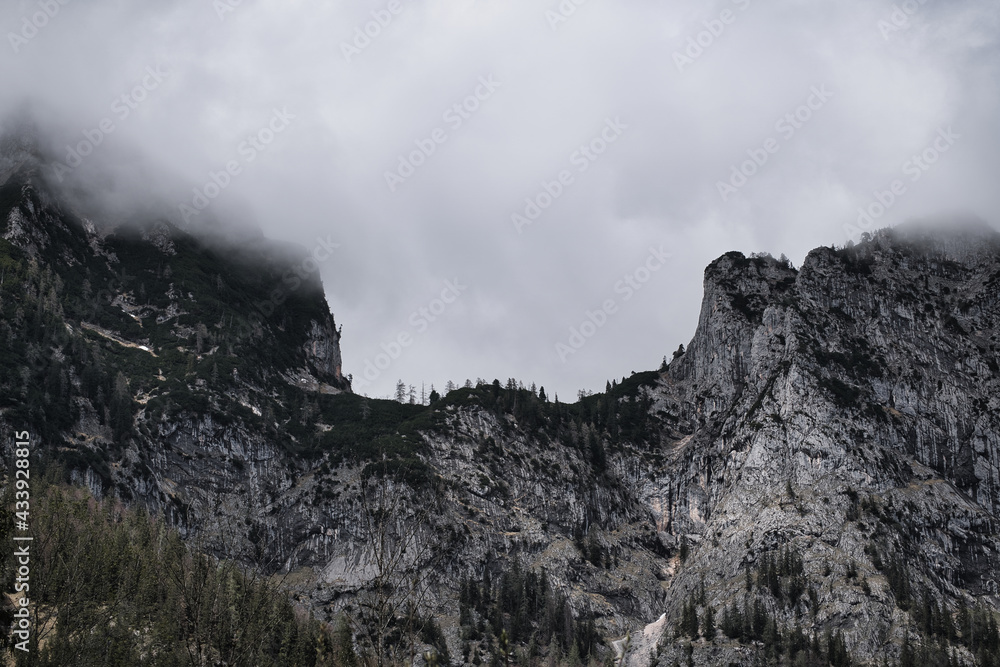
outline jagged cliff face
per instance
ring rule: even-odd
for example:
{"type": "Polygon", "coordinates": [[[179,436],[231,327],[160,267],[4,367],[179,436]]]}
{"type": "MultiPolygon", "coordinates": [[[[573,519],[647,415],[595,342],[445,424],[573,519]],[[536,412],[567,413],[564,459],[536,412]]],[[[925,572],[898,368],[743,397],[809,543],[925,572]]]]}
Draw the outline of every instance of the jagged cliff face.
{"type": "MultiPolygon", "coordinates": [[[[977,600],[997,610],[1000,494],[1000,391],[998,385],[1000,238],[988,229],[886,231],[852,249],[816,249],[799,270],[769,257],[722,256],[705,271],[705,297],[695,337],[667,368],[622,379],[606,392],[567,407],[511,383],[457,390],[430,408],[354,396],[341,372],[340,336],[318,284],[284,282],[290,264],[259,239],[224,249],[157,220],[115,230],[79,216],[39,176],[31,142],[18,140],[0,149],[0,431],[31,428],[43,439],[45,457],[94,490],[158,509],[206,549],[293,574],[301,601],[330,620],[390,574],[423,580],[422,610],[439,618],[455,659],[464,654],[458,595],[460,578],[497,577],[514,563],[546,574],[580,619],[592,618],[608,641],[630,634],[629,664],[685,662],[688,656],[671,633],[692,593],[705,589],[704,609],[760,600],[783,633],[800,626],[810,636],[839,631],[856,660],[898,655],[904,634],[918,631],[910,610],[923,595],[952,610],[977,600]],[[803,560],[799,594],[761,592],[758,571],[783,549],[803,560]],[[373,531],[386,531],[409,546],[395,573],[380,573],[373,531]]],[[[752,664],[762,649],[720,637],[694,643],[695,664],[752,664]]]]}
{"type": "MultiPolygon", "coordinates": [[[[489,387],[463,391],[438,409],[446,425],[425,429],[421,458],[444,484],[428,526],[464,532],[445,541],[449,572],[482,576],[486,564],[519,561],[548,572],[570,595],[578,613],[595,615],[609,639],[633,631],[629,663],[645,666],[658,651],[663,666],[688,657],[671,635],[685,602],[704,585],[705,603],[721,615],[725,607],[759,599],[782,634],[802,627],[808,637],[839,633],[858,662],[898,656],[906,634],[920,634],[911,611],[926,599],[953,614],[962,605],[997,608],[1000,543],[997,531],[998,390],[997,385],[1000,236],[984,227],[931,233],[914,228],[904,232],[883,232],[854,249],[816,249],[799,270],[775,259],[730,253],[713,263],[705,272],[705,298],[697,331],[687,350],[660,373],[642,374],[561,419],[551,405],[538,427],[516,408],[490,408],[489,387]],[[786,551],[803,561],[798,593],[761,591],[761,568],[786,551]],[[587,443],[592,432],[607,450],[606,470],[597,464],[587,443]],[[598,567],[586,557],[591,538],[609,557],[598,567]],[[588,538],[572,539],[581,526],[588,538]]],[[[352,520],[360,508],[347,492],[338,502],[313,504],[310,520],[330,525],[309,557],[329,564],[319,579],[332,591],[353,590],[365,580],[349,564],[365,560],[365,545],[352,520]]],[[[765,650],[719,637],[714,643],[695,642],[695,664],[752,664],[765,650]]],[[[456,622],[454,576],[436,587],[437,614],[456,622]]],[[[338,595],[319,593],[313,599],[320,605],[335,609],[338,595]]],[[[956,655],[972,663],[972,653],[956,647],[956,655]]]]}
{"type": "Polygon", "coordinates": [[[229,248],[221,239],[202,240],[163,221],[138,219],[134,225],[112,229],[101,221],[81,217],[43,177],[31,140],[6,138],[0,168],[0,259],[3,273],[0,296],[3,377],[0,381],[0,423],[5,430],[31,428],[46,440],[48,456],[98,493],[138,499],[163,512],[184,529],[216,534],[239,519],[247,527],[274,496],[292,485],[296,472],[296,434],[275,425],[315,394],[333,395],[350,389],[341,373],[340,336],[317,281],[285,281],[294,255],[258,240],[244,240],[229,248]]]}
{"type": "MultiPolygon", "coordinates": [[[[726,255],[705,271],[705,302],[698,331],[684,356],[673,363],[655,391],[657,414],[665,421],[693,429],[686,435],[674,429],[668,438],[669,462],[642,491],[663,529],[689,536],[693,555],[672,582],[669,609],[676,615],[685,596],[704,580],[716,610],[741,600],[745,569],[759,567],[763,555],[789,544],[803,555],[806,575],[816,592],[815,624],[842,630],[857,657],[894,656],[909,624],[883,566],[890,556],[906,562],[910,587],[954,608],[971,596],[984,596],[995,609],[1000,551],[996,523],[1000,392],[997,384],[1000,247],[997,233],[985,229],[929,234],[914,230],[882,233],[854,249],[812,251],[799,272],[770,260],[726,255]],[[846,576],[852,562],[859,575],[846,576]]],[[[801,607],[776,610],[788,628],[800,621],[801,607]]],[[[704,665],[729,654],[705,650],[704,665]]]]}

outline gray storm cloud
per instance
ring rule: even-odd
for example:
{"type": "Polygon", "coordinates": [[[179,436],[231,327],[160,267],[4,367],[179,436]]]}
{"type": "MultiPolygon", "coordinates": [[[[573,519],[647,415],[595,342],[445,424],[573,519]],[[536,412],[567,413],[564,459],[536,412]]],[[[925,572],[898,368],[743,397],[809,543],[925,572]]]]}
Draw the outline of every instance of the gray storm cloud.
{"type": "Polygon", "coordinates": [[[993,2],[674,2],[403,0],[344,5],[318,1],[178,1],[138,7],[108,0],[7,2],[0,11],[0,112],[7,118],[27,107],[45,132],[52,172],[114,203],[113,211],[154,199],[193,227],[212,217],[252,220],[269,237],[306,246],[337,244],[320,268],[332,309],[344,329],[344,365],[372,396],[390,394],[398,377],[410,384],[516,377],[570,400],[580,388],[601,390],[606,379],[653,367],[694,332],[704,265],[727,250],[784,252],[797,264],[813,246],[845,244],[860,232],[918,217],[971,213],[998,224],[998,5],[993,2]]]}

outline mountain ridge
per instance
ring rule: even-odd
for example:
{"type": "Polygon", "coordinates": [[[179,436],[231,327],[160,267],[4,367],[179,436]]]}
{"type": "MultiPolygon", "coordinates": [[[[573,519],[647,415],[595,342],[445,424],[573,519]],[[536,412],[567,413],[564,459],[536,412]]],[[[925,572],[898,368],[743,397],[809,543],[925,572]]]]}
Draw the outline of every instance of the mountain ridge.
{"type": "Polygon", "coordinates": [[[406,603],[440,630],[418,640],[464,664],[499,660],[504,640],[527,661],[574,651],[582,659],[610,659],[615,639],[630,665],[795,663],[872,664],[884,657],[903,660],[911,640],[935,660],[942,650],[965,664],[995,664],[998,647],[975,642],[961,618],[996,618],[1000,567],[1000,387],[1000,233],[972,222],[955,233],[911,227],[875,232],[856,245],[812,250],[798,270],[784,260],[727,252],[704,270],[704,295],[695,336],[665,367],[609,382],[605,391],[567,406],[509,380],[455,390],[428,407],[356,396],[341,373],[340,334],[317,280],[281,286],[290,258],[259,240],[237,256],[157,218],[107,229],[81,218],[29,169],[20,168],[0,184],[1,433],[30,426],[45,442],[42,464],[62,466],[68,478],[104,496],[147,505],[210,552],[271,572],[295,573],[294,597],[325,622],[349,615],[359,649],[391,653],[368,610],[390,588],[397,643],[406,603]]]}

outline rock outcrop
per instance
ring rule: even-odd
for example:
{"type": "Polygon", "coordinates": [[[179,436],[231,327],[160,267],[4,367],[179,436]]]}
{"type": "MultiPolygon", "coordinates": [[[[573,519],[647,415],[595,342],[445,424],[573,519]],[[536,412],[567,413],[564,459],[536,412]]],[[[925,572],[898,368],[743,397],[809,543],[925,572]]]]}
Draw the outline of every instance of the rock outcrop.
{"type": "MultiPolygon", "coordinates": [[[[297,599],[328,621],[379,591],[393,590],[439,623],[455,664],[495,658],[501,627],[513,614],[468,606],[468,582],[495,581],[485,596],[511,585],[509,572],[535,572],[566,600],[525,625],[539,632],[557,611],[565,649],[595,628],[603,638],[605,659],[618,647],[630,665],[756,664],[814,650],[836,665],[842,652],[860,665],[901,655],[904,645],[948,646],[954,658],[970,665],[982,649],[961,622],[997,614],[1000,564],[1000,235],[983,225],[884,229],[852,248],[817,248],[797,270],[786,261],[729,252],[704,272],[705,297],[694,339],[664,368],[609,382],[606,391],[565,406],[511,380],[455,390],[430,407],[355,396],[341,370],[340,335],[318,282],[284,283],[290,260],[261,241],[226,250],[157,219],[111,230],[79,216],[38,175],[29,144],[18,141],[0,166],[0,345],[0,436],[29,427],[43,440],[44,460],[95,491],[160,510],[202,549],[291,576],[297,599]],[[721,628],[705,637],[704,620],[710,609],[721,628]],[[388,561],[384,549],[405,550],[388,561]]],[[[514,642],[528,657],[533,642],[521,637],[514,642]]]]}

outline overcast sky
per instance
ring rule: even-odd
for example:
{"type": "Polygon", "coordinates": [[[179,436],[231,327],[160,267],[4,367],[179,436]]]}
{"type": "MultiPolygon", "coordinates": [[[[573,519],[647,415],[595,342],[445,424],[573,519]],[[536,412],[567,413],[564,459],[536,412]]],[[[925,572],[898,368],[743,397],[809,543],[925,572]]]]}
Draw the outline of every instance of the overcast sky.
{"type": "Polygon", "coordinates": [[[845,244],[862,206],[876,214],[875,227],[927,215],[970,213],[1000,222],[1000,115],[997,2],[744,0],[653,2],[649,0],[410,0],[338,4],[311,0],[200,0],[148,3],[97,0],[9,2],[0,8],[0,105],[7,109],[27,98],[60,129],[59,145],[77,146],[114,128],[83,162],[133,151],[164,172],[143,185],[194,209],[197,188],[218,213],[243,209],[268,236],[315,249],[319,239],[338,246],[319,267],[330,306],[343,330],[344,372],[353,374],[358,392],[390,395],[398,378],[413,384],[515,377],[573,400],[578,389],[603,390],[605,380],[654,367],[695,332],[705,264],[727,251],[785,253],[796,265],[817,245],[845,244]],[[406,345],[393,360],[380,354],[402,335],[406,345]]]}

